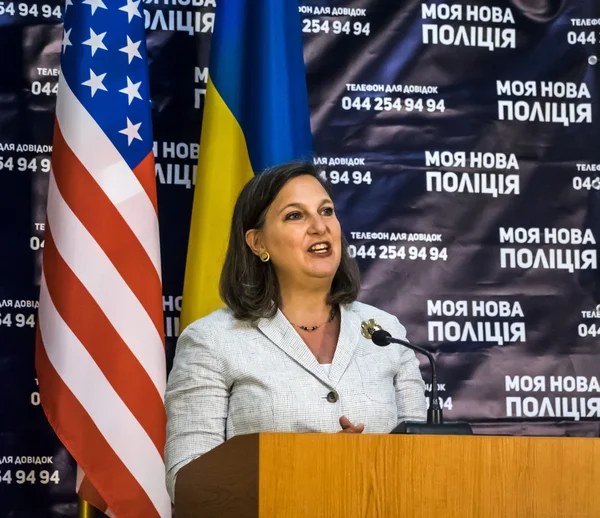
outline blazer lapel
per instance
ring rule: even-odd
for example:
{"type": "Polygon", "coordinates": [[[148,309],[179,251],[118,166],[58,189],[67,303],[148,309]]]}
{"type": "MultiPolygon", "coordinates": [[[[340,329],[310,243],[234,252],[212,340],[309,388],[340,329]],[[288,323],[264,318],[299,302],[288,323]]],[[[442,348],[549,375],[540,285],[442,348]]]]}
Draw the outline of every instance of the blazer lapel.
{"type": "Polygon", "coordinates": [[[261,332],[282,350],[303,367],[329,387],[333,388],[332,383],[312,353],[298,334],[280,310],[278,310],[275,316],[271,318],[263,318],[258,320],[257,325],[261,332]]]}
{"type": "Polygon", "coordinates": [[[355,313],[341,305],[340,306],[341,321],[339,338],[329,374],[329,380],[334,386],[338,383],[351,361],[357,346],[360,335],[361,324],[359,316],[355,313]]]}

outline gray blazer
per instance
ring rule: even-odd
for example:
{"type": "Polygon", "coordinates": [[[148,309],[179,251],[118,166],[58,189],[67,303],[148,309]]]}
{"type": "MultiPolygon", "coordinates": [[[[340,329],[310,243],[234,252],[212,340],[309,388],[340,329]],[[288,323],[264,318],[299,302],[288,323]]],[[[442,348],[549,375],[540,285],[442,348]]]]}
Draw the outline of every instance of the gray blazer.
{"type": "Polygon", "coordinates": [[[173,367],[168,380],[166,396],[167,434],[165,453],[167,487],[173,500],[176,474],[181,467],[235,435],[262,432],[340,432],[339,418],[344,414],[353,424],[365,424],[364,433],[388,433],[400,422],[406,420],[426,420],[424,385],[414,353],[405,347],[394,345],[380,348],[361,335],[361,322],[372,318],[395,337],[404,338],[407,333],[396,317],[366,304],[356,302],[341,308],[341,325],[338,343],[328,376],[290,323],[280,311],[272,318],[260,320],[254,324],[235,319],[229,310],[219,310],[189,325],[179,338],[173,367]]]}

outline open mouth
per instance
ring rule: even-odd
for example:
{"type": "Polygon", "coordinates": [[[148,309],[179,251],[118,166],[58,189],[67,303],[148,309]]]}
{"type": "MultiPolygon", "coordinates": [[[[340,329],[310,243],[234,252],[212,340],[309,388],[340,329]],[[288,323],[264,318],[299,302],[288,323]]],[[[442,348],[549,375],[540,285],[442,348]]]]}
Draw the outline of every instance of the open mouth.
{"type": "Polygon", "coordinates": [[[308,250],[310,253],[318,255],[326,255],[330,253],[331,251],[331,246],[329,242],[320,242],[312,245],[308,250]]]}

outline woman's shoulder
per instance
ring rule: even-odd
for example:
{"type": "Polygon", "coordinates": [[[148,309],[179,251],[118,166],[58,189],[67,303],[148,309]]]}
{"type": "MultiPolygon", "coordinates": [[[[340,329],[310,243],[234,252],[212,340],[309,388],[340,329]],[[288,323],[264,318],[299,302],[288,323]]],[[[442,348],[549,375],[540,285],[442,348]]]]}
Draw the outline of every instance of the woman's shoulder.
{"type": "Polygon", "coordinates": [[[192,335],[219,336],[249,328],[251,327],[250,323],[237,319],[228,307],[223,309],[219,309],[202,318],[198,319],[191,323],[183,330],[182,334],[192,335]]]}
{"type": "Polygon", "coordinates": [[[371,305],[356,301],[346,307],[348,310],[354,313],[359,317],[361,321],[366,321],[372,319],[383,328],[393,333],[400,326],[400,331],[405,332],[404,327],[399,321],[396,316],[390,313],[371,305]]]}
{"type": "Polygon", "coordinates": [[[356,301],[345,307],[354,313],[358,314],[362,318],[378,318],[388,320],[395,320],[396,318],[394,315],[376,307],[362,302],[356,301]]]}

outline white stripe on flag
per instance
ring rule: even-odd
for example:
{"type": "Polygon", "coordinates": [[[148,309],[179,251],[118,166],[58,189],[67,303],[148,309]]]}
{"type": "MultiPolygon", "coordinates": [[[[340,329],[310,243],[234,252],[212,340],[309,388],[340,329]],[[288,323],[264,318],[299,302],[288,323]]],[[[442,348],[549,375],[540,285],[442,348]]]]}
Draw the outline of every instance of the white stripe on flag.
{"type": "Polygon", "coordinates": [[[40,292],[39,325],[45,350],[51,363],[60,377],[92,419],[95,425],[122,462],[146,493],[161,516],[170,516],[171,507],[165,484],[163,461],[153,442],[110,384],[98,366],[85,348],[61,317],[55,307],[49,294],[44,275],[42,274],[40,292]]]}
{"type": "Polygon", "coordinates": [[[61,73],[59,77],[59,94],[56,109],[56,118],[66,143],[102,189],[135,234],[152,262],[161,279],[158,220],[155,209],[139,181],[110,140],[74,94],[61,73]]]}
{"type": "MultiPolygon", "coordinates": [[[[82,468],[78,465],[77,464],[76,475],[76,492],[78,492],[85,477],[85,473],[84,473],[82,468]]],[[[47,285],[46,288],[47,290],[47,285]]]]}
{"type": "Polygon", "coordinates": [[[57,187],[53,173],[50,173],[47,212],[48,224],[60,255],[84,286],[110,321],[114,328],[151,378],[160,396],[164,401],[166,362],[164,348],[161,337],[147,312],[100,246],[71,210],[62,197],[57,187]]]}

